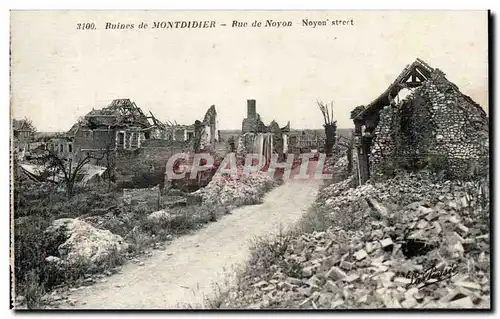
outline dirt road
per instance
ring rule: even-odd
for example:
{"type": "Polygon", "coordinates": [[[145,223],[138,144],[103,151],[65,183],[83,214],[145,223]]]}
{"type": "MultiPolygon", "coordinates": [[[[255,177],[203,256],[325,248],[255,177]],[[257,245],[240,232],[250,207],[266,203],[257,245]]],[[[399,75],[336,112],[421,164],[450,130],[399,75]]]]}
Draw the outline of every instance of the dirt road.
{"type": "Polygon", "coordinates": [[[187,305],[202,305],[205,297],[214,293],[214,283],[223,283],[236,264],[243,264],[249,256],[249,248],[253,238],[277,233],[280,227],[287,228],[294,224],[304,213],[315,198],[320,181],[295,182],[290,181],[266,194],[263,204],[236,208],[232,213],[190,235],[183,236],[175,240],[163,251],[156,251],[153,256],[144,260],[144,265],[129,263],[123,267],[122,272],[109,278],[107,282],[94,285],[87,289],[74,292],[68,297],[75,301],[75,306],[64,306],[64,308],[93,308],[108,309],[141,308],[154,309],[177,308],[187,305]]]}

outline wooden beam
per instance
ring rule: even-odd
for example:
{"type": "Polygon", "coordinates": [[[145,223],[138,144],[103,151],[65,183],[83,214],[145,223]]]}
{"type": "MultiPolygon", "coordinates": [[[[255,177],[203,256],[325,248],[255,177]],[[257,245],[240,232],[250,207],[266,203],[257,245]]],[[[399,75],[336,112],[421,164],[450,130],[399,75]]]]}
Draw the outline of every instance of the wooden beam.
{"type": "Polygon", "coordinates": [[[417,77],[417,79],[418,77],[421,82],[422,80],[422,82],[427,80],[428,78],[428,77],[424,75],[417,69],[415,73],[417,77]]]}
{"type": "Polygon", "coordinates": [[[406,85],[410,87],[418,87],[422,85],[422,82],[406,82],[406,85]]]}
{"type": "Polygon", "coordinates": [[[426,79],[428,79],[430,76],[430,72],[426,69],[422,67],[418,66],[417,65],[416,70],[426,79]]]}
{"type": "Polygon", "coordinates": [[[399,83],[404,83],[408,81],[412,74],[410,71],[406,76],[405,75],[399,83]]]}

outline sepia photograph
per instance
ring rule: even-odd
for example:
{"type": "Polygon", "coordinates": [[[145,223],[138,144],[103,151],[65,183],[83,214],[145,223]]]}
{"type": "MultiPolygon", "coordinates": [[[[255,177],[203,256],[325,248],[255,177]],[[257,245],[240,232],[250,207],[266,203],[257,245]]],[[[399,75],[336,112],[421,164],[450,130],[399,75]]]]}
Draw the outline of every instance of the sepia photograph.
{"type": "Polygon", "coordinates": [[[262,10],[258,11],[132,10],[10,10],[10,306],[15,311],[46,310],[250,310],[470,310],[491,311],[490,122],[490,11],[262,10]]]}

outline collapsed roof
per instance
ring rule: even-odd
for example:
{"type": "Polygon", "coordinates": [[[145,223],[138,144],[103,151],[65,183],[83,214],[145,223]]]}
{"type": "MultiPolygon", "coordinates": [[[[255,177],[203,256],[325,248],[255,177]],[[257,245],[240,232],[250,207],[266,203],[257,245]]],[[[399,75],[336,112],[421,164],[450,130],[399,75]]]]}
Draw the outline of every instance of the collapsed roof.
{"type": "Polygon", "coordinates": [[[371,116],[375,113],[378,113],[384,106],[389,105],[394,97],[397,96],[400,91],[405,88],[413,88],[418,87],[430,77],[434,69],[421,59],[417,58],[411,65],[407,65],[391,85],[378,97],[365,107],[361,106],[356,108],[356,112],[351,113],[351,118],[355,121],[361,121],[371,116]]]}
{"type": "Polygon", "coordinates": [[[88,113],[76,123],[72,127],[67,133],[68,136],[75,136],[79,129],[82,128],[94,129],[100,127],[106,127],[111,128],[115,127],[134,126],[138,127],[142,129],[147,129],[156,126],[156,127],[165,128],[165,125],[155,118],[153,114],[150,111],[150,116],[146,116],[140,108],[136,104],[129,99],[115,99],[107,107],[100,109],[94,109],[88,113]],[[151,119],[152,123],[148,120],[151,119]]]}
{"type": "Polygon", "coordinates": [[[85,124],[91,128],[99,126],[117,126],[136,125],[146,128],[152,125],[148,122],[148,118],[136,104],[128,99],[114,99],[110,105],[105,108],[98,110],[93,110],[84,117],[85,124]]]}
{"type": "Polygon", "coordinates": [[[22,119],[18,120],[19,119],[13,119],[12,122],[12,127],[14,131],[33,131],[34,129],[31,123],[26,119],[22,119]]]}

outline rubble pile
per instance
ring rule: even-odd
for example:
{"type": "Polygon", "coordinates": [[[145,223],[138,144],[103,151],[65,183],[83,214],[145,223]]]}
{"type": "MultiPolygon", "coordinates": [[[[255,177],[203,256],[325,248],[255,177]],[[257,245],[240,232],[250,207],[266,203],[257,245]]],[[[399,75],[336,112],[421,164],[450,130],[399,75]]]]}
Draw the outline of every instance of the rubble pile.
{"type": "Polygon", "coordinates": [[[277,181],[270,177],[268,173],[260,171],[252,173],[248,175],[243,174],[243,168],[238,166],[238,173],[233,175],[216,173],[210,182],[207,186],[199,190],[201,194],[204,203],[239,206],[242,205],[259,203],[267,191],[277,185],[277,181]]]}
{"type": "Polygon", "coordinates": [[[347,154],[336,161],[334,165],[332,167],[332,171],[335,172],[342,172],[347,171],[348,163],[348,159],[347,154]]]}
{"type": "Polygon", "coordinates": [[[59,263],[63,263],[66,265],[95,264],[97,265],[105,261],[111,254],[119,254],[127,250],[128,245],[121,236],[114,234],[107,230],[99,229],[82,220],[67,218],[55,220],[50,227],[45,230],[46,234],[52,238],[63,239],[64,242],[58,246],[57,250],[58,256],[49,256],[46,262],[59,263]]]}
{"type": "Polygon", "coordinates": [[[434,184],[425,176],[413,174],[400,176],[385,183],[369,184],[353,189],[348,187],[349,180],[331,185],[321,190],[318,199],[319,204],[330,213],[332,224],[326,231],[293,235],[286,249],[267,270],[258,275],[248,271],[243,274],[244,285],[240,284],[239,289],[230,292],[222,307],[285,308],[450,308],[490,308],[490,300],[489,190],[485,187],[486,181],[469,182],[447,181],[441,184],[434,184]]]}
{"type": "Polygon", "coordinates": [[[325,162],[325,167],[324,171],[328,174],[332,174],[332,178],[331,181],[335,183],[342,181],[349,177],[350,174],[349,169],[349,160],[347,155],[340,157],[329,157],[325,162]]]}

